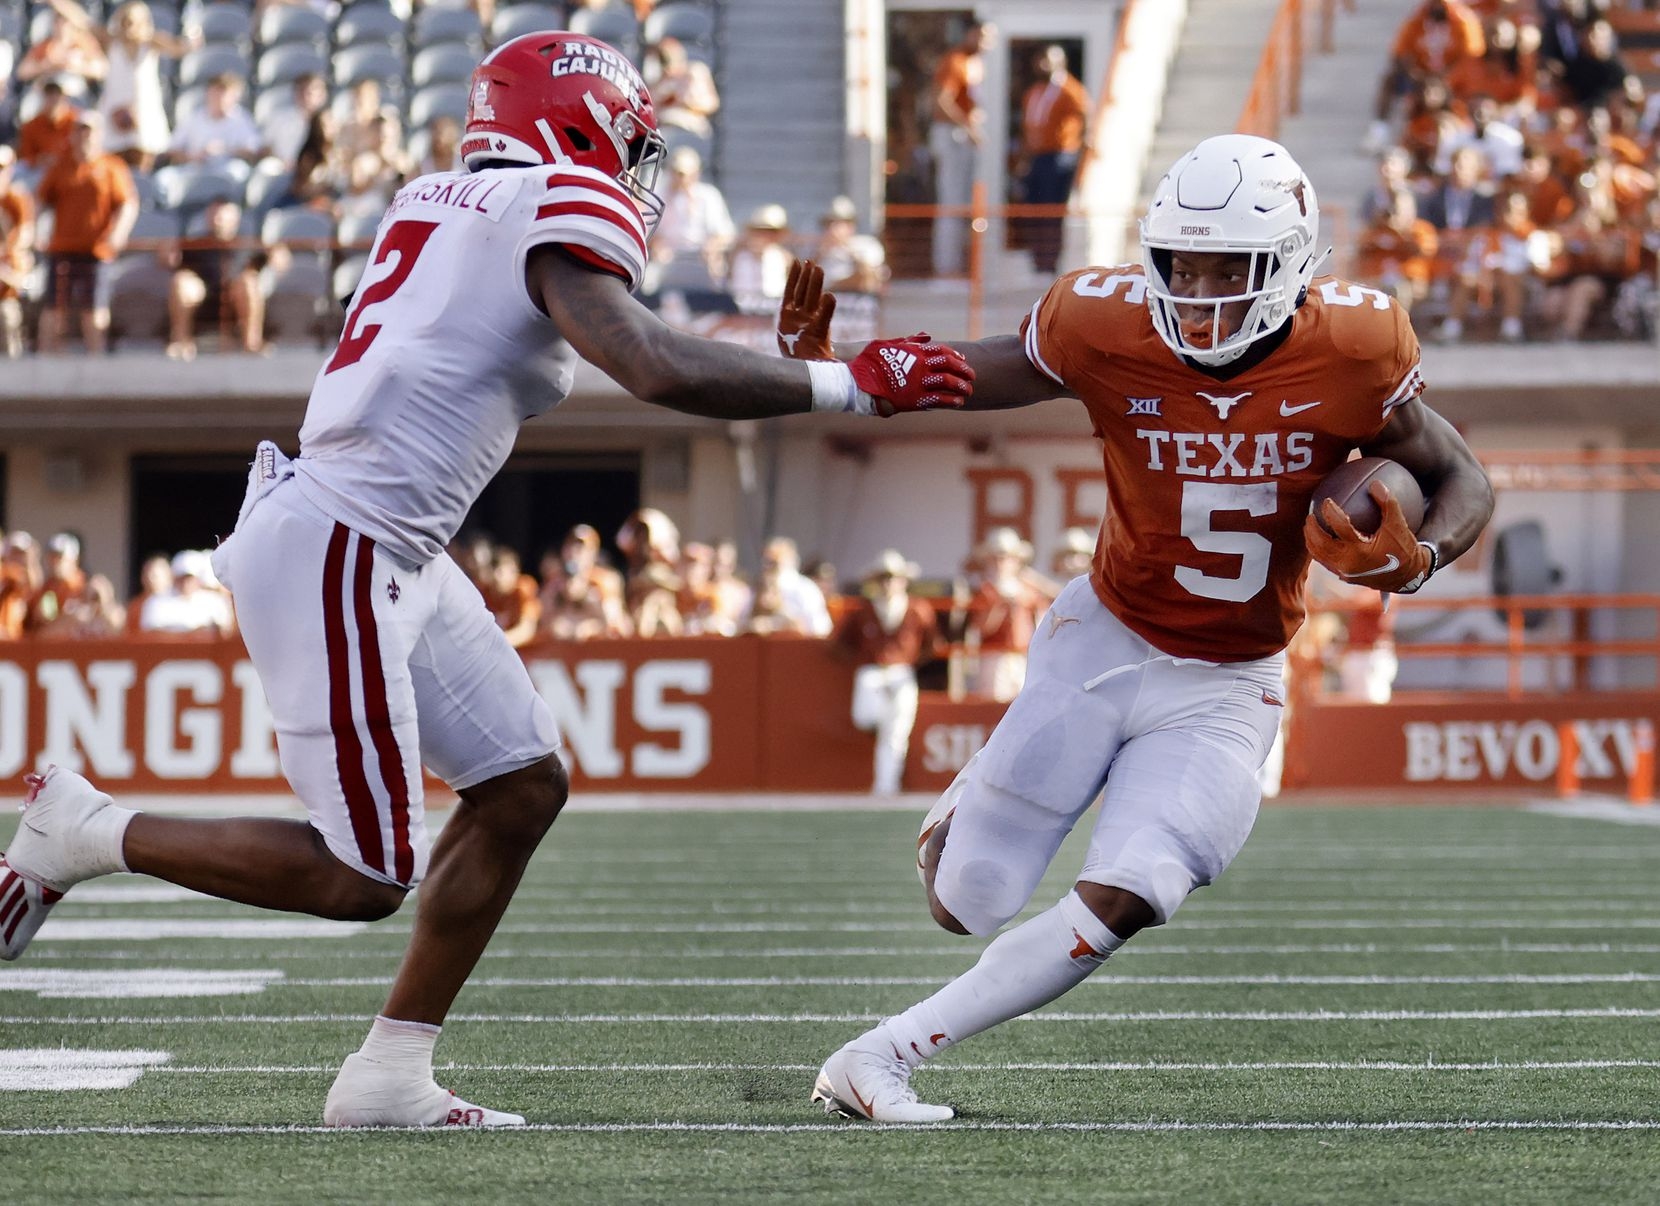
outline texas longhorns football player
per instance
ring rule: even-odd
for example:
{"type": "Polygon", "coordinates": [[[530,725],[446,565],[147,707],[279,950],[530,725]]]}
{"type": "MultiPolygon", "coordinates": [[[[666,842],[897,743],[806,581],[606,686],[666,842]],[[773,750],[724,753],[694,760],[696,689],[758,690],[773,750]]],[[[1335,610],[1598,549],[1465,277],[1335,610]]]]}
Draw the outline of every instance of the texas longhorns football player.
{"type": "Polygon", "coordinates": [[[310,819],[183,819],[123,809],[67,766],[34,778],[21,827],[0,864],[0,959],[20,956],[62,894],[89,877],[130,869],[239,903],[347,919],[382,919],[421,883],[411,945],[363,1047],[346,1058],[322,1109],[328,1126],[516,1126],[522,1116],[465,1103],[434,1081],[431,1059],[441,1023],[494,931],[535,848],[568,796],[558,730],[522,664],[445,548],[512,449],[519,426],[565,398],[581,355],[645,401],[719,419],[960,404],[972,377],[955,352],[917,340],[876,345],[851,364],[803,364],[674,331],[634,298],[661,203],[652,187],[665,150],[646,85],[625,55],[590,37],[544,30],[494,48],[473,73],[460,170],[423,176],[398,191],[382,220],[338,344],[316,376],[294,460],[261,443],[235,533],[215,552],[214,569],[234,594],[243,635],[271,708],[283,768],[310,819]],[[423,762],[459,793],[461,802],[432,849],[423,810],[423,762]]]}
{"type": "MultiPolygon", "coordinates": [[[[1242,848],[1260,803],[1257,775],[1281,722],[1283,651],[1304,618],[1303,583],[1311,555],[1346,580],[1387,592],[1410,593],[1471,546],[1493,510],[1491,486],[1463,439],[1420,400],[1419,345],[1404,311],[1382,292],[1316,273],[1319,212],[1314,187],[1285,148],[1262,138],[1228,134],[1203,141],[1164,175],[1141,225],[1142,265],[1083,269],[1057,279],[1014,335],[953,344],[976,373],[970,409],[1010,408],[1065,396],[1084,403],[1100,443],[1109,504],[1090,573],[1067,584],[1031,639],[1027,681],[992,735],[927,815],[918,861],[935,921],[953,933],[992,935],[1024,907],[1065,836],[1099,794],[1104,800],[1075,888],[1051,909],[998,937],[963,977],[837,1050],[823,1066],[811,1096],[833,1113],[881,1121],[928,1122],[952,1117],[950,1107],[918,1102],[909,1075],[920,1063],[972,1035],[1052,1001],[1079,983],[1140,929],[1168,922],[1190,892],[1215,880],[1242,848]],[[1380,485],[1381,528],[1363,537],[1329,499],[1323,529],[1309,513],[1314,487],[1356,449],[1402,463],[1423,487],[1428,513],[1416,533],[1380,485]]],[[[796,356],[832,354],[825,323],[833,303],[809,266],[792,280],[780,327],[796,356]]]]}

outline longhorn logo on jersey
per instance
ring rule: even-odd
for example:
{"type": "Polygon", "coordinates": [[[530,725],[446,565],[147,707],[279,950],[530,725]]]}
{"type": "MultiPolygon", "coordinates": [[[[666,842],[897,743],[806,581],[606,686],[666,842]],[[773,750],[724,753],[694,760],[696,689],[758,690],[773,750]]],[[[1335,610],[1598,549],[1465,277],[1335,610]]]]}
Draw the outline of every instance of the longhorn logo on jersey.
{"type": "Polygon", "coordinates": [[[1215,408],[1221,421],[1226,421],[1234,408],[1252,395],[1252,391],[1233,396],[1209,394],[1203,391],[1195,391],[1198,397],[1202,398],[1215,408]]]}

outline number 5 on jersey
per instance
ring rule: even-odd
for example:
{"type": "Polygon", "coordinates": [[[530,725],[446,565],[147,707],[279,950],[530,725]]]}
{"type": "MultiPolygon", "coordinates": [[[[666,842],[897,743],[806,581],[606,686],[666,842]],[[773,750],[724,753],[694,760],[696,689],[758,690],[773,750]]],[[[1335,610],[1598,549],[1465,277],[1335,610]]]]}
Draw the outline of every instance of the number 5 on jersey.
{"type": "Polygon", "coordinates": [[[372,266],[384,263],[395,253],[398,261],[387,275],[361,291],[347,317],[338,346],[325,369],[326,374],[356,363],[363,357],[382,328],[378,323],[359,324],[365,308],[390,298],[407,280],[428,240],[438,226],[436,222],[403,220],[394,223],[382,236],[372,266]]]}

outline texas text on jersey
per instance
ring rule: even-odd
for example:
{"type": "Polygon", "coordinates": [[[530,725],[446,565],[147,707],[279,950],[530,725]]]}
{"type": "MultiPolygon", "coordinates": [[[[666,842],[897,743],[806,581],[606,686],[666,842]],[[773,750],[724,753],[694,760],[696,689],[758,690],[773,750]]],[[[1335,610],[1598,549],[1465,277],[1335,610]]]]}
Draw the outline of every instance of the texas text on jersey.
{"type": "Polygon", "coordinates": [[[559,404],[571,388],[577,354],[556,337],[524,287],[526,258],[534,247],[555,243],[596,271],[610,272],[636,287],[645,268],[647,234],[638,206],[617,181],[590,167],[561,165],[436,174],[415,180],[397,193],[383,219],[336,351],[317,376],[300,436],[302,457],[294,464],[301,487],[316,506],[413,566],[435,559],[460,526],[469,507],[504,462],[524,421],[559,404]]]}
{"type": "Polygon", "coordinates": [[[1384,428],[1394,408],[1422,393],[1418,343],[1404,311],[1383,293],[1336,278],[1316,278],[1283,343],[1258,364],[1222,381],[1174,356],[1151,324],[1141,266],[1076,270],[1056,281],[1022,326],[1023,345],[1033,365],[1084,401],[1103,449],[1109,505],[1090,578],[1101,601],[1138,635],[1171,655],[1223,663],[1259,659],[1284,648],[1303,619],[1302,585],[1308,559],[1302,528],[1313,490],[1323,477],[1384,428]]]}

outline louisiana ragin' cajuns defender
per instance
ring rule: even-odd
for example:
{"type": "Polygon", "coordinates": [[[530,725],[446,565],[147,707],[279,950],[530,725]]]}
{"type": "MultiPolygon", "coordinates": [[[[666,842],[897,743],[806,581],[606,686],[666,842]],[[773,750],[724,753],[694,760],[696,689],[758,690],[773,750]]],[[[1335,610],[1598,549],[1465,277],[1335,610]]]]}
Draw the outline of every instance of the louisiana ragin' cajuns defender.
{"type": "Polygon", "coordinates": [[[632,65],[608,45],[565,32],[521,36],[494,50],[476,70],[461,154],[468,170],[419,178],[398,193],[381,224],[338,345],[317,376],[294,461],[261,444],[235,534],[216,552],[215,565],[234,593],[243,634],[270,703],[284,772],[308,810],[310,823],[270,819],[200,820],[132,813],[64,767],[37,778],[0,876],[0,957],[17,958],[61,893],[90,876],[131,869],[231,900],[337,918],[384,918],[421,882],[413,938],[384,1008],[359,1052],[347,1057],[325,1103],[324,1122],[340,1126],[519,1125],[522,1117],[470,1105],[436,1085],[430,1063],[439,1026],[506,909],[529,857],[568,795],[554,720],[476,592],[443,550],[510,451],[519,425],[565,397],[580,354],[641,399],[697,414],[737,420],[820,410],[884,411],[960,404],[972,376],[954,352],[920,340],[891,342],[851,365],[798,363],[671,331],[633,298],[661,203],[651,187],[663,150],[648,93],[632,65]],[[429,859],[422,797],[423,761],[461,795],[429,859]]]}
{"type": "MultiPolygon", "coordinates": [[[[824,1063],[812,1099],[847,1116],[913,1123],[951,1118],[951,1108],[918,1102],[909,1074],[925,1060],[972,1035],[1052,1001],[1082,981],[1138,930],[1169,921],[1186,896],[1224,871],[1245,842],[1260,803],[1256,776],[1280,724],[1282,652],[1303,619],[1302,586],[1311,554],[1350,582],[1407,593],[1470,546],[1492,512],[1491,488],[1473,455],[1453,429],[1420,401],[1419,346],[1404,312],[1384,294],[1334,278],[1316,279],[1318,213],[1314,189],[1283,146],[1233,134],[1207,140],[1177,162],[1160,184],[1141,228],[1145,266],[1085,269],[1062,276],[1032,310],[1019,335],[955,345],[978,374],[970,406],[989,410],[1069,395],[1085,403],[1100,441],[1109,502],[1091,574],[1070,582],[1038,625],[1024,687],[987,742],[928,814],[918,848],[933,917],[949,931],[989,936],[1023,909],[1064,837],[1103,789],[1103,803],[1075,889],[1052,908],[998,937],[962,978],[843,1046],[824,1063]],[[1313,488],[1356,448],[1403,463],[1425,487],[1428,515],[1415,535],[1391,498],[1378,534],[1365,539],[1331,503],[1329,536],[1308,515],[1313,488]]],[[[826,355],[819,282],[811,270],[797,275],[780,321],[799,355],[826,355]]]]}

